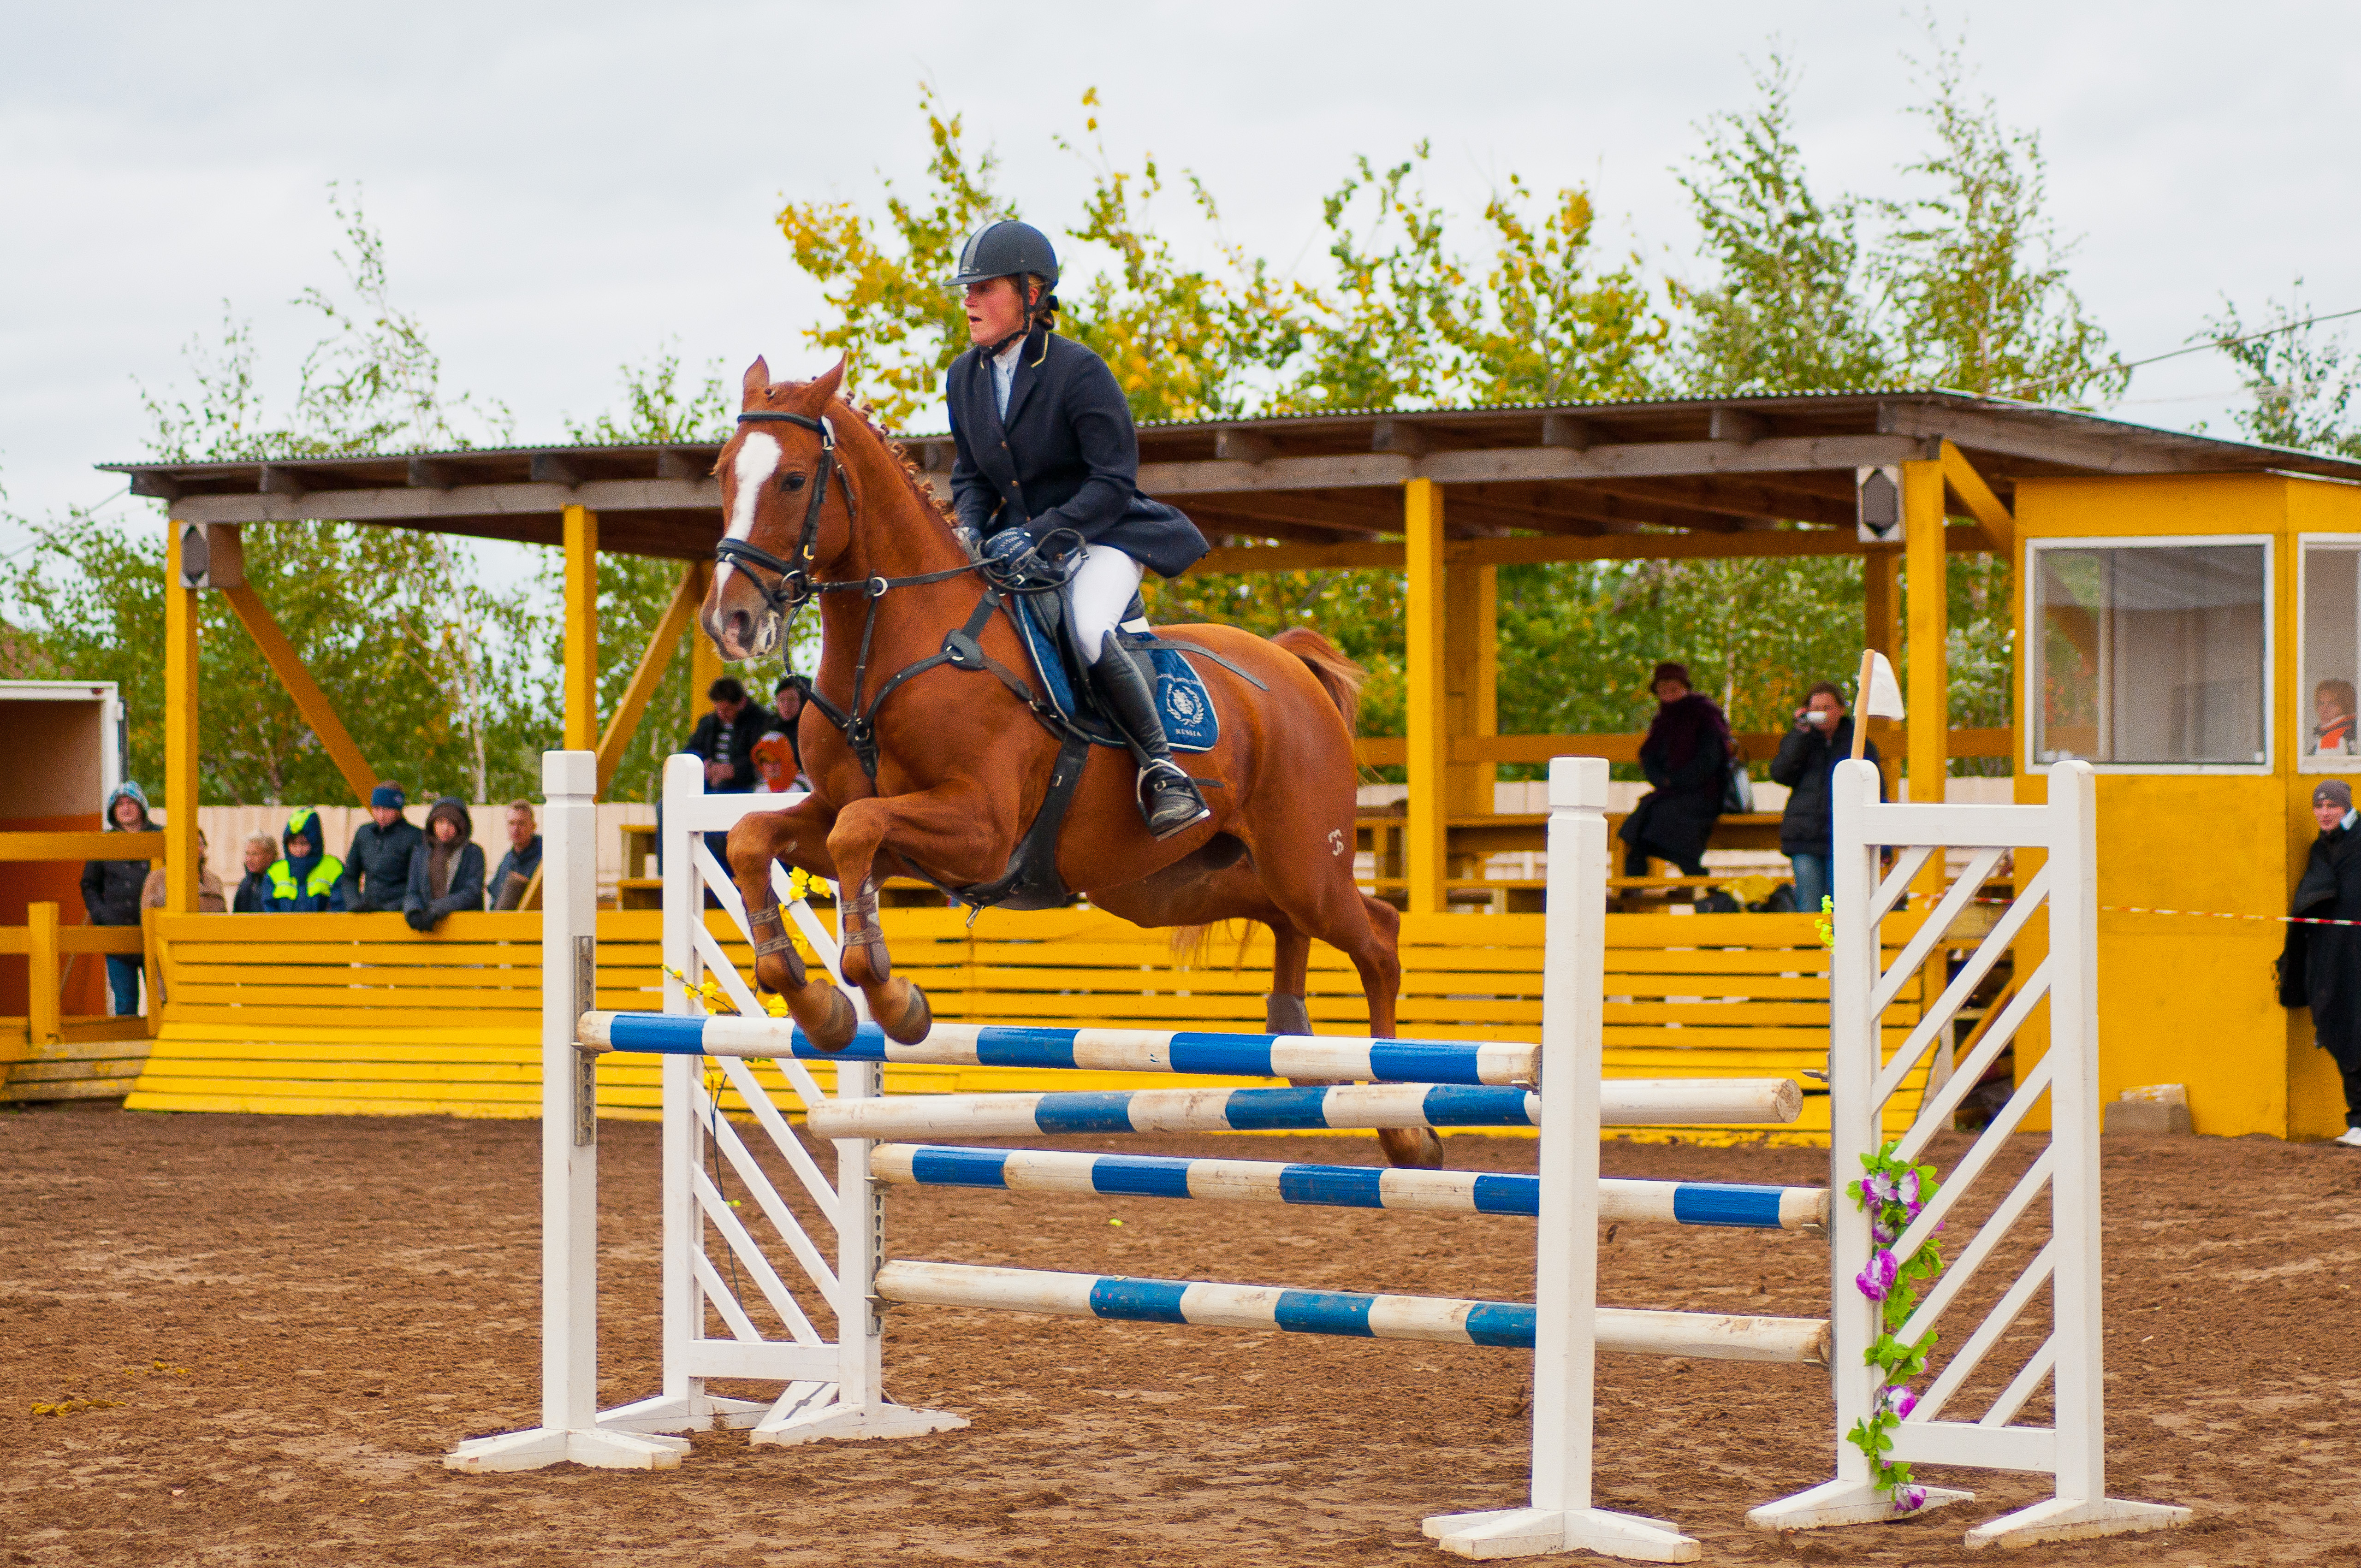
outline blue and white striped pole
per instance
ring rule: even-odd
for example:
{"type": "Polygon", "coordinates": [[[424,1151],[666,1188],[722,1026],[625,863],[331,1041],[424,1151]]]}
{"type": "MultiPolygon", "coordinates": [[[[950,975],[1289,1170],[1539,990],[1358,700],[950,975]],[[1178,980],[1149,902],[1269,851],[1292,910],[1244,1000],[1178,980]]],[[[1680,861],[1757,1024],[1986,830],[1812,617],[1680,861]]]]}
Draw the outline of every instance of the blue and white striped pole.
{"type": "MultiPolygon", "coordinates": [[[[823,1102],[808,1108],[808,1131],[817,1137],[907,1140],[1091,1134],[1328,1130],[1419,1127],[1532,1126],[1538,1124],[1542,1097],[1515,1087],[1378,1084],[1267,1089],[1202,1089],[1020,1094],[921,1094],[823,1102]]],[[[1617,1080],[1600,1085],[1601,1122],[1607,1124],[1764,1124],[1792,1122],[1801,1110],[1801,1090],[1789,1080],[1617,1080]]]]}
{"type": "MultiPolygon", "coordinates": [[[[1534,1216],[1538,1213],[1539,1180],[1532,1175],[1054,1151],[887,1144],[872,1149],[873,1176],[888,1184],[1109,1196],[1140,1196],[1409,1211],[1534,1216]]],[[[1823,1189],[1608,1179],[1599,1182],[1599,1217],[1604,1221],[1790,1230],[1826,1225],[1827,1191],[1823,1189]]]]}
{"type": "MultiPolygon", "coordinates": [[[[1309,1290],[895,1260],[878,1268],[876,1293],[888,1301],[1191,1325],[1532,1349],[1535,1339],[1536,1309],[1530,1304],[1385,1294],[1309,1290]]],[[[1826,1321],[1603,1309],[1598,1312],[1598,1348],[1611,1353],[1784,1363],[1826,1363],[1828,1326],[1826,1321]]]]}
{"type": "Polygon", "coordinates": [[[1209,1031],[1049,1027],[937,1022],[926,1041],[907,1046],[889,1041],[874,1025],[862,1025],[851,1046],[836,1053],[819,1051],[789,1020],[750,1016],[688,1017],[641,1013],[590,1012],[581,1017],[577,1039],[584,1051],[748,1057],[793,1056],[800,1059],[1198,1074],[1210,1076],[1486,1085],[1533,1085],[1539,1047],[1530,1043],[1239,1034],[1209,1031]]]}

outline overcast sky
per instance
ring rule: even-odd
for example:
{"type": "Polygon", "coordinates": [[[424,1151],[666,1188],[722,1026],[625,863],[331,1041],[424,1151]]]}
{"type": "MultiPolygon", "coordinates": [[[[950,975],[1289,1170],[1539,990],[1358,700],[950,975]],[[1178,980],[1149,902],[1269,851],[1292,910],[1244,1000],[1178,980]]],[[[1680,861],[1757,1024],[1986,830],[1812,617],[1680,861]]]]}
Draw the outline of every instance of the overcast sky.
{"type": "MultiPolygon", "coordinates": [[[[1890,5],[1294,4],[697,4],[44,5],[5,0],[0,8],[0,466],[9,510],[34,519],[117,488],[90,464],[141,455],[139,389],[178,385],[182,345],[216,328],[224,302],[255,323],[268,389],[283,393],[313,325],[288,302],[303,286],[334,281],[329,182],[358,183],[387,241],[397,298],[424,318],[451,386],[505,400],[522,440],[546,440],[612,401],[619,367],[675,339],[691,363],[766,355],[781,375],[819,367],[802,337],[817,309],[772,221],[784,198],[873,198],[879,175],[914,175],[927,155],[914,90],[928,78],[1003,160],[1002,189],[1053,221],[1073,214],[1086,174],[1051,138],[1081,128],[1080,93],[1098,85],[1113,154],[1196,170],[1221,199],[1232,239],[1315,276],[1320,199],[1357,151],[1386,159],[1431,138],[1436,194],[1470,212],[1512,170],[1538,186],[1587,183],[1618,247],[1638,246],[1657,273],[1697,274],[1675,169],[1696,147],[1702,117],[1751,103],[1750,71],[1776,46],[1801,69],[1800,134],[1820,190],[1893,191],[1894,167],[1918,150],[1905,52],[1925,52],[1922,14],[1890,5]]],[[[2253,317],[2300,274],[2319,310],[2361,307],[2361,247],[2352,188],[2361,8],[2302,4],[2080,5],[2011,2],[1944,9],[2008,121],[2041,133],[2060,228],[2081,238],[2073,279],[2119,352],[2133,358],[2179,346],[2228,296],[2253,317]]],[[[2226,423],[2236,381],[2219,356],[2200,354],[2139,374],[2120,412],[2156,424],[2226,423]]]]}

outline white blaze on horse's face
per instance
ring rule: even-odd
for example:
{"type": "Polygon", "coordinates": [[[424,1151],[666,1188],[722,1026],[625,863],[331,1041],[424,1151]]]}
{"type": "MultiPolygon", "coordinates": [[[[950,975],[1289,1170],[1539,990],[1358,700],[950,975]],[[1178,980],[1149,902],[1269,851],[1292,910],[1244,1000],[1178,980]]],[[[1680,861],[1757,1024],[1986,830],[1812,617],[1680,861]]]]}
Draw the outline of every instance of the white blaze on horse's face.
{"type": "MultiPolygon", "coordinates": [[[[762,431],[745,433],[732,464],[732,475],[736,488],[725,537],[741,542],[749,542],[754,525],[759,497],[783,459],[783,450],[774,437],[762,431]]],[[[734,565],[724,562],[718,569],[714,587],[717,593],[726,586],[734,565]]]]}

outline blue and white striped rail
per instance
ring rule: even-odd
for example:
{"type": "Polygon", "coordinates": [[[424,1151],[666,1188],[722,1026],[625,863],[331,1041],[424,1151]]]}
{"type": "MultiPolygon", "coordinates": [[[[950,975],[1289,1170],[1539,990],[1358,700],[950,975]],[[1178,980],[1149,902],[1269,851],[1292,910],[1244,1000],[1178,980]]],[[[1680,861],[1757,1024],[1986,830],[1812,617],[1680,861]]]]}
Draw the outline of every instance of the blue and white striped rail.
{"type": "MultiPolygon", "coordinates": [[[[905,1140],[1093,1134],[1476,1127],[1539,1125],[1541,1096],[1511,1087],[1408,1084],[1263,1089],[1201,1089],[1000,1094],[917,1094],[825,1102],[809,1107],[807,1129],[817,1137],[905,1140]]],[[[1801,1110],[1801,1090],[1790,1080],[1609,1080],[1600,1086],[1600,1121],[1610,1125],[1792,1123],[1801,1110]]]]}
{"type": "MultiPolygon", "coordinates": [[[[906,1304],[988,1309],[1141,1321],[1532,1349],[1537,1310],[1529,1304],[1384,1294],[1306,1290],[895,1260],[878,1268],[874,1288],[879,1298],[906,1304]]],[[[1596,1313],[1597,1346],[1601,1352],[1731,1360],[1826,1364],[1828,1324],[1816,1320],[1599,1309],[1596,1313]]]]}
{"type": "Polygon", "coordinates": [[[763,1057],[950,1065],[1474,1085],[1531,1085],[1536,1081],[1538,1046],[1514,1043],[936,1023],[926,1041],[907,1046],[889,1041],[874,1025],[862,1025],[850,1046],[840,1052],[821,1052],[787,1019],[745,1016],[691,1017],[640,1013],[590,1012],[581,1017],[577,1042],[585,1051],[763,1057]]]}
{"type": "MultiPolygon", "coordinates": [[[[873,1148],[870,1167],[875,1179],[893,1184],[1072,1194],[1259,1201],[1300,1205],[1532,1216],[1539,1214],[1539,1179],[1532,1175],[1053,1151],[890,1144],[873,1148]]],[[[1604,1221],[1788,1230],[1826,1225],[1827,1192],[1824,1189],[1604,1179],[1598,1182],[1598,1214],[1604,1221]]]]}

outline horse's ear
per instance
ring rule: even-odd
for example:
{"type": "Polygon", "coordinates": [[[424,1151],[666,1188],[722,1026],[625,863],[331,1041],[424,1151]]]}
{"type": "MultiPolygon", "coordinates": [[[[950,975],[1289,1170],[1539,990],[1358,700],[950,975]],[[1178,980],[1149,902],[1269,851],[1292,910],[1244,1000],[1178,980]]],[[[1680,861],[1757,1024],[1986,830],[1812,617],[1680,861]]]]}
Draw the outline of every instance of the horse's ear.
{"type": "Polygon", "coordinates": [[[838,395],[847,369],[846,360],[841,356],[836,365],[814,380],[806,390],[805,396],[808,407],[814,410],[823,409],[838,395]]]}
{"type": "Polygon", "coordinates": [[[743,400],[741,407],[750,409],[763,400],[770,385],[770,378],[765,358],[758,356],[746,370],[742,381],[743,400]]]}

